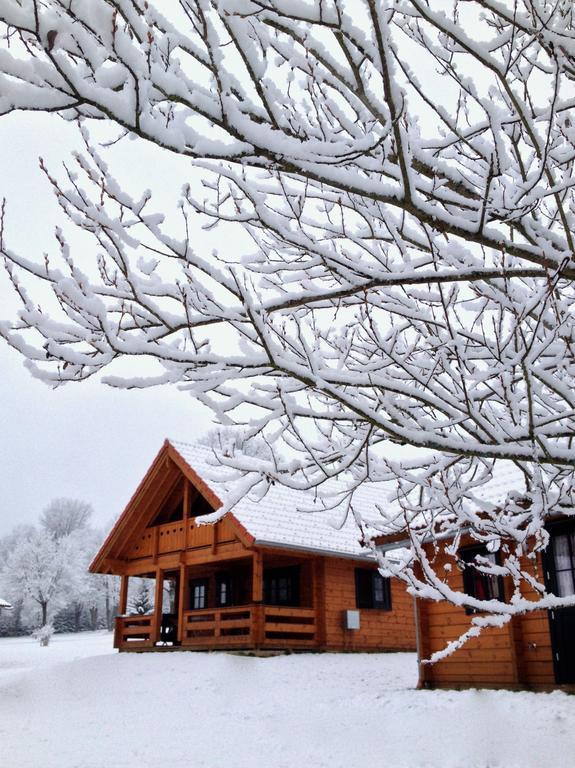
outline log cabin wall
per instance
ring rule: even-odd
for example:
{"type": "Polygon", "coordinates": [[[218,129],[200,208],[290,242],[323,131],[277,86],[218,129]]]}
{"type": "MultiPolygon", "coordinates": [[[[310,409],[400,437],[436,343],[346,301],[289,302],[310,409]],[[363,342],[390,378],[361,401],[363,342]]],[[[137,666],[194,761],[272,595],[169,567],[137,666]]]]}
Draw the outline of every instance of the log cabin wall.
{"type": "Polygon", "coordinates": [[[356,651],[365,650],[398,650],[407,651],[414,650],[416,645],[413,598],[408,594],[403,583],[396,579],[391,579],[391,610],[375,609],[360,609],[360,630],[348,630],[344,628],[344,610],[357,610],[356,603],[355,572],[356,568],[377,570],[376,566],[364,561],[353,561],[341,558],[324,558],[325,578],[325,636],[327,649],[356,651]]]}
{"type": "MultiPolygon", "coordinates": [[[[540,610],[527,615],[515,617],[503,627],[484,629],[479,637],[470,640],[448,657],[432,665],[421,665],[421,684],[426,687],[439,687],[452,688],[465,687],[550,688],[555,686],[550,634],[547,612],[540,610]]],[[[462,608],[443,601],[418,600],[418,611],[421,639],[421,658],[428,658],[434,653],[443,649],[451,641],[455,640],[470,628],[472,616],[462,608]]],[[[458,568],[446,572],[446,581],[453,590],[463,591],[463,574],[458,568]]],[[[536,565],[526,561],[521,565],[542,581],[541,561],[538,557],[536,565]]],[[[440,553],[435,556],[435,567],[441,569],[443,564],[452,564],[453,560],[440,553]]],[[[536,596],[532,591],[524,590],[524,597],[536,596]]],[[[504,587],[507,595],[510,586],[507,582],[504,587]]]]}

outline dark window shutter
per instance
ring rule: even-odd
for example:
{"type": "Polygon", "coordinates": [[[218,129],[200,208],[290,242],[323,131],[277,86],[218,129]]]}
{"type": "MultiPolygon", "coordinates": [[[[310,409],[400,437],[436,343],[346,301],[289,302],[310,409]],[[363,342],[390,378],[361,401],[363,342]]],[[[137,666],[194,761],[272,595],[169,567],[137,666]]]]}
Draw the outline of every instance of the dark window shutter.
{"type": "Polygon", "coordinates": [[[373,592],[372,571],[368,569],[358,568],[355,571],[356,601],[356,608],[373,608],[373,592]]]}

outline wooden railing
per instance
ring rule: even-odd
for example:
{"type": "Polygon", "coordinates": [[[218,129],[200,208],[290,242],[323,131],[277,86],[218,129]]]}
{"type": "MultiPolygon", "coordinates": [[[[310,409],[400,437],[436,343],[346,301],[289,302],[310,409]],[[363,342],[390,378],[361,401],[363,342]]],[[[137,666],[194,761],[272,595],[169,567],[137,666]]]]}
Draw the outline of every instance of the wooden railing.
{"type": "MultiPolygon", "coordinates": [[[[317,643],[316,626],[316,614],[314,608],[306,608],[253,604],[225,608],[185,611],[182,616],[181,643],[183,647],[202,649],[223,648],[280,648],[314,647],[317,643]]],[[[116,617],[114,647],[124,650],[153,647],[159,639],[154,615],[116,617]]]]}
{"type": "Polygon", "coordinates": [[[316,642],[316,611],[312,608],[308,608],[277,606],[267,606],[263,607],[264,617],[264,633],[263,644],[267,646],[286,647],[313,646],[316,642]]]}
{"type": "Polygon", "coordinates": [[[313,647],[316,643],[316,617],[314,608],[257,605],[256,604],[226,608],[185,611],[182,635],[182,645],[201,647],[277,647],[313,647]]]}
{"type": "Polygon", "coordinates": [[[158,526],[154,533],[157,537],[157,550],[158,554],[181,551],[186,548],[185,540],[186,536],[184,520],[179,522],[165,524],[158,526]]]}
{"type": "Polygon", "coordinates": [[[114,647],[120,650],[150,647],[154,645],[156,638],[156,629],[154,615],[135,615],[133,616],[117,616],[115,622],[114,647]]]}
{"type": "Polygon", "coordinates": [[[253,606],[237,606],[236,607],[187,611],[183,616],[182,645],[188,646],[205,647],[243,646],[248,647],[252,645],[253,615],[253,606]]]}
{"type": "MultiPolygon", "coordinates": [[[[211,546],[214,536],[213,525],[197,525],[194,518],[187,521],[178,521],[148,528],[143,533],[133,546],[128,555],[131,558],[142,558],[151,556],[155,554],[162,554],[181,551],[187,548],[199,548],[211,546]]],[[[223,520],[217,523],[217,538],[220,543],[232,541],[235,535],[231,523],[227,520],[223,520]]]]}

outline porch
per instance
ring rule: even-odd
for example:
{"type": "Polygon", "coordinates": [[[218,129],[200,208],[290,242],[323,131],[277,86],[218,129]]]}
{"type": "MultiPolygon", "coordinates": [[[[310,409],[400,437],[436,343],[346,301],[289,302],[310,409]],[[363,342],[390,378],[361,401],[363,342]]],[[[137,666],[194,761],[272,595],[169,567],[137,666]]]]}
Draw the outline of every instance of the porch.
{"type": "Polygon", "coordinates": [[[303,608],[291,608],[253,604],[233,608],[211,609],[200,611],[188,611],[183,614],[182,641],[162,643],[161,622],[156,622],[154,614],[142,616],[118,616],[116,620],[114,646],[123,651],[134,651],[156,647],[168,649],[175,647],[199,650],[226,649],[281,649],[312,648],[318,645],[315,609],[303,608]]]}
{"type": "Polygon", "coordinates": [[[192,566],[182,565],[177,569],[157,569],[156,573],[137,574],[154,579],[154,608],[145,614],[127,614],[129,576],[122,576],[119,615],[116,619],[114,646],[122,651],[181,648],[195,650],[230,649],[294,649],[319,647],[324,641],[322,613],[318,608],[321,599],[322,565],[319,560],[271,556],[257,551],[250,557],[222,563],[206,563],[192,566]]]}

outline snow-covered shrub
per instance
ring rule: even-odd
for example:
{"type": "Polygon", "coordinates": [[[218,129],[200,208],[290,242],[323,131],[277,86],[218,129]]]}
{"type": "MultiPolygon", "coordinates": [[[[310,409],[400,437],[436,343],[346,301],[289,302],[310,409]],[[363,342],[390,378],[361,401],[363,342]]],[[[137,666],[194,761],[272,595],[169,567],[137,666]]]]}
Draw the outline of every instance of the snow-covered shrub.
{"type": "Polygon", "coordinates": [[[50,624],[46,624],[41,627],[35,630],[32,634],[33,637],[38,640],[41,646],[45,647],[49,645],[51,639],[54,632],[54,627],[50,624]]]}

